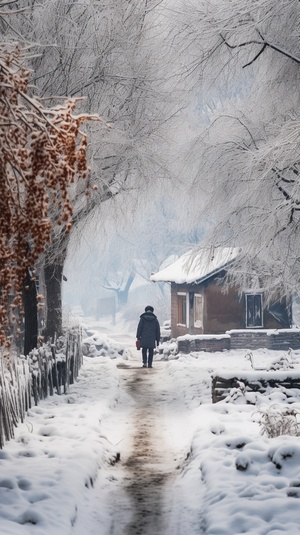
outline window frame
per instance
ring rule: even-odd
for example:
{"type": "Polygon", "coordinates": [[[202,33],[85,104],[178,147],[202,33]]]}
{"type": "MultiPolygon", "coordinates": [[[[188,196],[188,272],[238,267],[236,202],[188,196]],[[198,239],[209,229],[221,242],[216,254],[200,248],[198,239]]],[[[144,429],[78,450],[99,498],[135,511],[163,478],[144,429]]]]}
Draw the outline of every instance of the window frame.
{"type": "Polygon", "coordinates": [[[247,329],[258,329],[263,328],[264,324],[263,323],[264,320],[263,315],[263,293],[261,292],[246,292],[245,295],[245,325],[247,329]],[[255,300],[256,296],[260,298],[260,325],[255,325],[251,324],[251,326],[248,321],[249,313],[248,315],[249,308],[249,304],[248,300],[251,296],[254,299],[253,304],[253,318],[254,316],[255,300]]]}
{"type": "MultiPolygon", "coordinates": [[[[180,326],[189,327],[189,296],[187,292],[177,292],[177,325],[180,326]],[[180,301],[179,297],[184,297],[185,299],[185,317],[186,323],[181,323],[179,320],[179,301],[180,301]]],[[[182,310],[183,312],[183,308],[182,306],[182,310]]]]}
{"type": "Polygon", "coordinates": [[[194,328],[199,329],[203,329],[203,304],[204,300],[203,299],[203,295],[199,293],[195,293],[194,296],[194,298],[193,323],[194,328]],[[196,326],[196,321],[195,315],[197,307],[196,308],[196,303],[197,299],[201,298],[201,306],[200,304],[201,312],[201,316],[200,320],[196,320],[198,321],[201,323],[197,325],[196,326]]]}

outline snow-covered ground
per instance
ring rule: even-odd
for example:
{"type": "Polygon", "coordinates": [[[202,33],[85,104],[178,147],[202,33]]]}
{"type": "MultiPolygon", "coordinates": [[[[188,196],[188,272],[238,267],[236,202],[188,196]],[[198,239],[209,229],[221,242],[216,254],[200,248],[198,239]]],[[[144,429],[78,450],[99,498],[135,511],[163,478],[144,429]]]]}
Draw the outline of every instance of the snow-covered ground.
{"type": "MultiPolygon", "coordinates": [[[[295,389],[289,399],[284,388],[274,389],[255,396],[256,405],[246,403],[252,396],[236,390],[225,400],[216,404],[211,404],[211,374],[236,374],[251,372],[250,361],[245,359],[246,350],[220,353],[197,353],[159,361],[157,356],[152,370],[141,368],[141,354],[134,348],[135,338],[116,326],[111,333],[91,323],[87,340],[93,336],[96,344],[101,340],[107,348],[105,356],[95,356],[94,350],[86,357],[78,379],[66,396],[53,396],[30,409],[24,423],[18,426],[14,437],[0,453],[0,535],[173,535],[238,535],[244,533],[255,535],[300,535],[300,446],[298,437],[288,435],[270,438],[261,434],[263,427],[259,422],[263,414],[280,415],[284,408],[300,410],[300,392],[295,389]]],[[[254,361],[265,369],[280,356],[277,352],[253,351],[254,361]]],[[[300,371],[300,354],[296,352],[289,356],[295,371],[300,371]]]]}

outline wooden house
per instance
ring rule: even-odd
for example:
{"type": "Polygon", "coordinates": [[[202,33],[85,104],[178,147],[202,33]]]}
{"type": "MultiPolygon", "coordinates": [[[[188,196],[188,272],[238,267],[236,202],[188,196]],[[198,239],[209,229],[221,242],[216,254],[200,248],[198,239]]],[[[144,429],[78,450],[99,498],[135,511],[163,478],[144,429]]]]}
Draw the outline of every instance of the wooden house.
{"type": "Polygon", "coordinates": [[[151,276],[152,282],[168,282],[171,286],[171,335],[175,338],[186,335],[224,334],[229,331],[251,329],[289,329],[291,320],[290,308],[285,298],[271,305],[265,306],[263,290],[251,290],[238,288],[224,283],[225,276],[230,265],[236,260],[240,250],[236,248],[216,248],[215,250],[203,249],[195,255],[193,251],[187,253],[165,268],[151,276]]]}

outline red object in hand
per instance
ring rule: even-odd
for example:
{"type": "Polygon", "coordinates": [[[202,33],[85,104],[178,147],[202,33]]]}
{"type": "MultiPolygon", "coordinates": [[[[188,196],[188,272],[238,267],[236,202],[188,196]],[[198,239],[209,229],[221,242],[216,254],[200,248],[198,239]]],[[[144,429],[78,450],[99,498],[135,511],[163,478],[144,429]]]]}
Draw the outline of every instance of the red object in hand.
{"type": "Polygon", "coordinates": [[[136,349],[139,350],[140,350],[141,346],[140,344],[140,340],[138,338],[136,341],[136,349]]]}

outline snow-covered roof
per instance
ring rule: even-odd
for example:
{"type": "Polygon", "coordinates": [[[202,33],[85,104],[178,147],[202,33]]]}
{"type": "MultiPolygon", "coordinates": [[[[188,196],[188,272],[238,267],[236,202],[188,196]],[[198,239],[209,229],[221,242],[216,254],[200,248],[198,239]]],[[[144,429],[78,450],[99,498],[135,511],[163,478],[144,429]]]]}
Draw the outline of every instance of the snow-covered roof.
{"type": "Polygon", "coordinates": [[[240,249],[238,248],[219,248],[203,248],[197,252],[193,249],[189,251],[165,268],[156,273],[151,276],[151,281],[156,282],[172,282],[179,284],[202,282],[225,268],[238,256],[240,249]]]}

